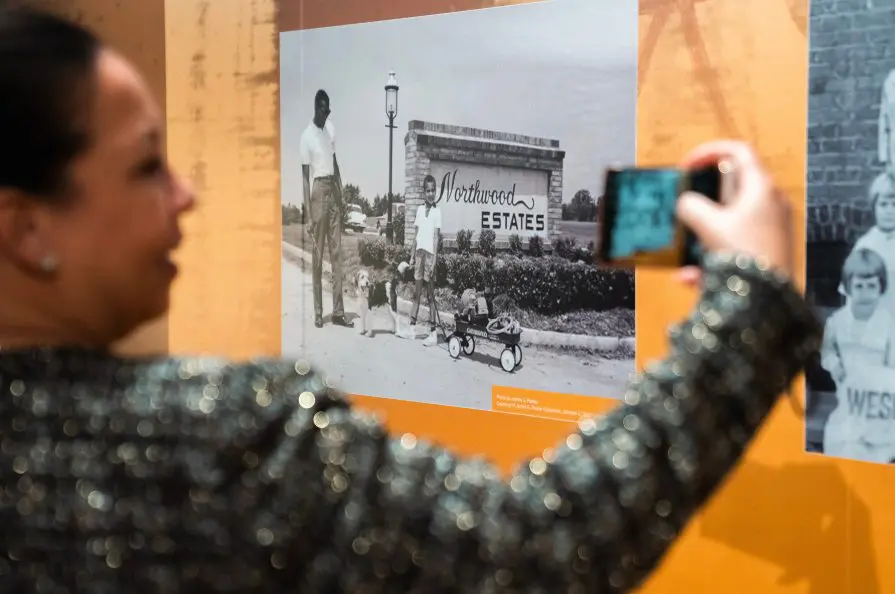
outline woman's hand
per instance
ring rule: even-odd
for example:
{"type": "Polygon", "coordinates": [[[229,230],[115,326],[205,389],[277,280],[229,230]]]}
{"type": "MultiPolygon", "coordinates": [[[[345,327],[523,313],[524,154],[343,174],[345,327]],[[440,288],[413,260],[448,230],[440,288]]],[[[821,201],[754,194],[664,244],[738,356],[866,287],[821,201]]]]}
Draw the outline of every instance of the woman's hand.
{"type": "MultiPolygon", "coordinates": [[[[791,221],[791,207],[786,197],[781,194],[749,145],[738,141],[716,141],[701,145],[685,158],[681,165],[685,169],[694,169],[717,163],[724,169],[726,179],[721,205],[694,191],[683,194],[677,203],[677,215],[680,221],[694,232],[707,252],[727,251],[745,254],[763,262],[787,276],[792,276],[793,252],[791,221]]],[[[680,271],[681,279],[690,284],[698,283],[701,275],[699,269],[685,268],[680,271]]]]}

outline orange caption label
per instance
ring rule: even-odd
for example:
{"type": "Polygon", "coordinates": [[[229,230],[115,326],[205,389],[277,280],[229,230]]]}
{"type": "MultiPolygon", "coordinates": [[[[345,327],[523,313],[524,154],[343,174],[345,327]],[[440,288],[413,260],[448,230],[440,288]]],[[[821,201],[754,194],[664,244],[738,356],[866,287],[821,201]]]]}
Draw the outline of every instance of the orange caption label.
{"type": "Polygon", "coordinates": [[[562,421],[575,422],[601,414],[613,408],[619,404],[619,400],[597,397],[528,390],[521,388],[498,386],[492,386],[492,411],[562,421]]]}

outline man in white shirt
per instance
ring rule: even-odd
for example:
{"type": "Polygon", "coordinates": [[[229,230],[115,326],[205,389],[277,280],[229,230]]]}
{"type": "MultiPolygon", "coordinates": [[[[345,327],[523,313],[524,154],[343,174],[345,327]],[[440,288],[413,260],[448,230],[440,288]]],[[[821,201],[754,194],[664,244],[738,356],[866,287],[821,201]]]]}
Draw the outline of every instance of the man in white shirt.
{"type": "Polygon", "coordinates": [[[313,119],[301,136],[300,151],[302,165],[304,205],[310,225],[312,240],[312,273],[315,325],[318,329],[323,326],[322,298],[322,268],[324,248],[328,242],[332,272],[332,284],[333,304],[332,321],[334,325],[349,327],[354,325],[345,318],[343,295],[343,275],[341,247],[342,197],[341,179],[335,151],[335,138],[334,127],[329,119],[330,111],[329,97],[324,90],[319,90],[315,97],[315,111],[313,119]]]}
{"type": "Polygon", "coordinates": [[[440,209],[435,205],[436,181],[432,175],[426,175],[423,184],[424,204],[418,207],[415,220],[416,235],[414,248],[411,258],[411,264],[415,266],[414,276],[416,282],[414,303],[410,321],[412,326],[416,325],[424,281],[427,287],[430,322],[429,332],[424,342],[424,346],[433,346],[437,344],[436,324],[436,308],[434,288],[436,259],[438,254],[438,247],[442,222],[440,209]]]}

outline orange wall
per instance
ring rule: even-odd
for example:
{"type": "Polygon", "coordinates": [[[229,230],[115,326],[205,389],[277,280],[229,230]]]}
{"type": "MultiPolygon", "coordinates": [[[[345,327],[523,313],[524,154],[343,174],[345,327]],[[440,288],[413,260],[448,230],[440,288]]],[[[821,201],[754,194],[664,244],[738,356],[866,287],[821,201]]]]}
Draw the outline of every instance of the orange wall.
{"type": "MultiPolygon", "coordinates": [[[[192,176],[205,201],[186,226],[191,235],[181,255],[186,275],[179,281],[170,318],[170,342],[173,352],[211,351],[239,357],[280,352],[278,98],[278,66],[275,0],[167,0],[166,9],[168,126],[170,155],[177,166],[192,176]]],[[[645,593],[716,592],[827,594],[871,594],[895,590],[895,567],[884,562],[895,553],[888,533],[895,531],[895,475],[890,469],[803,454],[803,424],[788,402],[782,402],[736,474],[693,525],[645,589],[645,593]]],[[[717,136],[742,136],[754,142],[803,215],[807,82],[806,0],[641,0],[641,67],[638,100],[638,159],[642,164],[675,162],[693,144],[717,136]]],[[[413,431],[467,454],[484,453],[505,469],[553,444],[571,428],[562,422],[361,397],[359,404],[383,412],[393,432],[413,431]]],[[[432,12],[493,5],[490,0],[282,0],[282,16],[301,28],[415,15],[422,7],[432,12]]],[[[663,354],[665,326],[685,313],[695,296],[679,288],[669,289],[666,275],[639,273],[638,278],[638,362],[663,354]]],[[[804,239],[801,215],[792,229],[801,247],[804,239]]]]}

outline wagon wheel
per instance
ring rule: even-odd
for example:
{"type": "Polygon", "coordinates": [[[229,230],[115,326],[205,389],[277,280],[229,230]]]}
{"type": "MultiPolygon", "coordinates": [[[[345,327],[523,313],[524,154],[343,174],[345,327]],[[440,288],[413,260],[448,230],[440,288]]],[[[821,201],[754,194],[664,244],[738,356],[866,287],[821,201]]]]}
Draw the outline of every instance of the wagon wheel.
{"type": "Polygon", "coordinates": [[[462,346],[460,338],[456,336],[451,336],[448,342],[448,349],[449,353],[452,358],[457,359],[460,357],[462,346]]]}
{"type": "Polygon", "coordinates": [[[515,369],[516,365],[516,358],[514,352],[511,348],[507,347],[501,352],[500,359],[500,363],[503,370],[507,372],[511,372],[515,369]]]}
{"type": "Polygon", "coordinates": [[[512,346],[515,362],[516,367],[520,366],[522,359],[522,351],[521,347],[517,344],[512,346]]]}
{"type": "Polygon", "coordinates": [[[474,354],[476,346],[475,340],[473,336],[466,336],[462,344],[463,348],[463,353],[468,356],[470,356],[474,354]]]}

